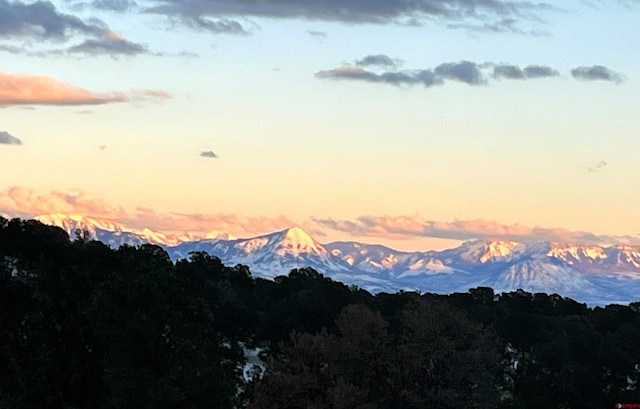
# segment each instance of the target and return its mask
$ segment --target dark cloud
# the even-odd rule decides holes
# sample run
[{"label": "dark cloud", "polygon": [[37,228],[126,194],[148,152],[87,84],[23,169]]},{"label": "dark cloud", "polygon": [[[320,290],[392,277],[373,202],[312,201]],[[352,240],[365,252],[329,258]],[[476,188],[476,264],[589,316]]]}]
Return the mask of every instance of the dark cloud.
[{"label": "dark cloud", "polygon": [[[105,23],[96,18],[91,18],[85,22],[77,17],[59,12],[52,3],[40,1],[33,3],[27,4],[16,1],[0,0],[0,36],[10,40],[31,39],[63,41],[67,41],[73,36],[79,36],[85,39],[79,44],[68,48],[33,51],[24,46],[18,47],[13,44],[0,45],[0,51],[31,56],[45,57],[70,53],[101,54],[116,55],[130,55],[148,53],[146,47],[123,38],[111,31]],[[101,5],[95,6],[114,9],[135,3],[128,0],[96,0]]]},{"label": "dark cloud", "polygon": [[18,138],[5,131],[0,131],[0,144],[9,145],[22,145],[22,141]]},{"label": "dark cloud", "polygon": [[[376,70],[363,68],[367,66],[378,66],[384,68],[386,64],[396,61],[385,55],[370,55],[356,61],[356,65],[342,66],[334,69],[320,71],[315,74],[316,78],[342,80],[355,80],[396,85],[407,85],[422,84],[426,86],[438,85],[450,80],[462,82],[471,85],[483,85],[488,84],[488,79],[530,80],[561,76],[559,72],[551,67],[543,65],[530,65],[523,67],[516,65],[487,62],[480,64],[468,61],[452,62],[443,63],[432,69],[410,70],[377,72]],[[580,67],[571,71],[573,77],[582,80],[605,80],[618,83],[624,80],[624,76],[601,66]]]},{"label": "dark cloud", "polygon": [[40,1],[28,4],[17,2],[10,2],[6,0],[0,0],[0,35],[11,38],[22,37],[65,39],[73,32],[96,36],[100,36],[107,26],[95,18],[90,25],[76,17],[58,12],[52,3]]},{"label": "dark cloud", "polygon": [[499,79],[509,79],[516,80],[533,79],[557,76],[560,74],[555,70],[550,67],[537,65],[529,65],[523,69],[516,65],[506,65],[494,65],[492,77]]},{"label": "dark cloud", "polygon": [[102,38],[96,39],[89,39],[78,45],[69,48],[67,52],[74,53],[98,54],[115,55],[132,55],[148,53],[148,49],[143,45],[131,42],[116,35],[106,35]]},{"label": "dark cloud", "polygon": [[206,31],[217,34],[247,34],[247,32],[243,26],[238,22],[234,20],[224,18],[222,19],[212,20],[202,16],[182,16],[179,18],[173,18],[175,22],[178,21],[187,26],[195,30]]},{"label": "dark cloud", "polygon": [[391,67],[396,67],[397,63],[396,61],[392,59],[388,56],[383,54],[379,54],[375,55],[368,55],[359,60],[356,61],[355,64],[362,67],[370,66]]},{"label": "dark cloud", "polygon": [[286,1],[278,0],[247,1],[241,0],[155,0],[153,5],[147,9],[148,12],[162,14],[172,17],[181,16],[185,21],[203,18],[238,18],[254,17],[277,18],[295,18],[352,23],[408,23],[419,24],[427,20],[434,20],[472,22],[489,26],[501,27],[505,31],[515,30],[519,21],[538,22],[542,19],[541,15],[546,11],[555,9],[549,4],[530,1],[502,0],[387,0],[381,1],[359,0],[290,0]]},{"label": "dark cloud", "polygon": [[571,70],[571,73],[573,77],[579,80],[588,81],[596,81],[598,80],[612,82],[618,84],[624,81],[625,77],[621,74],[614,71],[604,66],[595,65],[590,67],[584,66],[578,67]]},{"label": "dark cloud", "polygon": [[213,151],[209,150],[210,151],[202,151],[199,156],[207,158],[218,158],[218,157]]},{"label": "dark cloud", "polygon": [[472,85],[478,85],[485,84],[486,81],[478,65],[472,62],[466,61],[450,63],[444,63],[436,67],[434,70],[435,75],[441,78],[454,80],[466,83]]},{"label": "dark cloud", "polygon": [[428,87],[442,83],[442,80],[435,76],[431,70],[393,72],[386,72],[379,74],[366,70],[361,67],[346,66],[331,70],[321,71],[315,74],[316,78],[340,80],[338,79],[358,80],[370,82],[393,84],[394,85],[407,85],[422,84]]},{"label": "dark cloud", "polygon": [[531,79],[548,77],[559,76],[559,72],[551,67],[538,65],[530,65],[526,67],[525,66],[524,70],[526,77]]}]

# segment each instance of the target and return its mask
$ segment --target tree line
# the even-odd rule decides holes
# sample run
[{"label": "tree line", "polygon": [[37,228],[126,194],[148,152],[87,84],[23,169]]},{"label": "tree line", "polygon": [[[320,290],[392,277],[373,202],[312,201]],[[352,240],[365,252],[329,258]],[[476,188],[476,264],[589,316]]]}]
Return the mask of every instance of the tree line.
[{"label": "tree line", "polygon": [[[123,246],[115,250],[80,233],[73,241],[63,230],[30,220],[0,218],[0,409],[246,408],[372,409],[377,408],[600,408],[620,403],[639,403],[640,349],[640,303],[593,308],[558,295],[532,294],[522,291],[496,295],[490,288],[477,288],[465,293],[442,295],[407,292],[374,294],[336,282],[309,268],[296,269],[271,281],[252,277],[248,266],[225,266],[219,259],[200,252],[173,263],[162,248],[154,245]],[[245,361],[248,351],[259,351],[263,364],[249,369]]]}]

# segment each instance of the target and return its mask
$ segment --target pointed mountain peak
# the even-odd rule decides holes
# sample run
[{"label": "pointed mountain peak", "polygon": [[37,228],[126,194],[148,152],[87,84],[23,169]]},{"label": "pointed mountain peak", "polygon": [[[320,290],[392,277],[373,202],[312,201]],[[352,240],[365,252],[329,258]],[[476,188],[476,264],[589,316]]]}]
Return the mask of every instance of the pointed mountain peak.
[{"label": "pointed mountain peak", "polygon": [[315,243],[311,236],[300,227],[295,226],[287,229],[283,231],[284,234],[283,239],[291,242],[298,243],[302,245],[311,245]]},{"label": "pointed mountain peak", "polygon": [[274,238],[276,242],[273,242],[277,247],[276,253],[296,255],[296,256],[302,253],[319,253],[324,254],[328,252],[306,232],[300,227],[295,226],[277,233]]}]

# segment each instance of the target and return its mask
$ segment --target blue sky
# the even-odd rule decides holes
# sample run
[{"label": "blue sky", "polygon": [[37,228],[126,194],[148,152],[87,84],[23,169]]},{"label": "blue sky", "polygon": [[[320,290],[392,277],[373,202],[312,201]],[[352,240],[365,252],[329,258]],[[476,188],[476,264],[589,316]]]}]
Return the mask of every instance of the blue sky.
[{"label": "blue sky", "polygon": [[51,212],[80,213],[168,231],[227,230],[240,237],[298,224],[322,241],[341,239],[383,242],[397,248],[418,249],[448,246],[471,237],[566,240],[605,243],[639,243],[640,117],[640,43],[640,1],[568,1],[557,3],[486,0],[402,1],[374,2],[357,0],[223,1],[93,1],[19,2],[0,0],[0,163],[0,211],[7,215],[31,216]]}]

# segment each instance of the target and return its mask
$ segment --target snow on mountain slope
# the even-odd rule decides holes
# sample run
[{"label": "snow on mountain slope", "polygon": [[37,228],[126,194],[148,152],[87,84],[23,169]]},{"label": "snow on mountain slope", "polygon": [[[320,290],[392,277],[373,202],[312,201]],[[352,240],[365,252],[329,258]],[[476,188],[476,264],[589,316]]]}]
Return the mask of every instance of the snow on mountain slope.
[{"label": "snow on mountain slope", "polygon": [[485,275],[478,284],[489,286],[498,291],[513,291],[519,288],[533,292],[568,293],[590,292],[594,290],[593,286],[583,274],[563,264],[554,262],[550,259],[545,257],[520,260],[514,263],[507,263],[503,267]]},{"label": "snow on mountain slope", "polygon": [[470,265],[483,264],[485,263],[499,261],[507,259],[521,244],[513,241],[499,240],[492,240],[485,239],[481,240],[475,240],[467,241],[457,248],[446,250],[440,252],[438,258],[448,265],[463,267]]},{"label": "snow on mountain slope", "polygon": [[383,271],[392,270],[401,262],[408,257],[411,253],[400,252],[381,245],[374,245],[351,242],[334,242],[325,245],[325,248],[330,251],[332,255],[339,258],[351,267],[360,271],[372,273],[379,273]]},{"label": "snow on mountain slope", "polygon": [[270,278],[287,274],[294,268],[311,267],[328,277],[375,292],[394,292],[400,290],[443,293],[463,291],[480,286],[491,286],[497,291],[513,291],[519,289],[531,292],[555,293],[593,304],[637,301],[640,297],[640,248],[622,245],[610,247],[543,242],[523,243],[501,240],[474,240],[466,242],[458,247],[442,251],[402,252],[381,245],[347,242],[320,244],[298,227],[247,239],[235,239],[222,232],[212,232],[209,239],[197,239],[188,233],[174,236],[166,235],[148,229],[136,230],[111,221],[79,216],[54,214],[37,217],[41,222],[61,227],[73,236],[76,229],[87,230],[91,236],[115,248],[124,243],[137,245],[149,242],[164,246],[173,260],[189,257],[189,252],[202,251],[218,257],[227,265],[246,264],[254,275]]},{"label": "snow on mountain slope", "polygon": [[192,251],[205,251],[212,255],[219,257],[226,264],[244,264],[250,266],[252,274],[269,278],[281,275],[287,275],[293,268],[311,267],[329,276],[333,273],[349,271],[349,266],[337,257],[333,255],[323,246],[314,240],[303,230],[298,227],[293,227],[285,230],[249,239],[219,240],[198,245],[193,243],[184,243],[169,249],[169,253],[173,259],[183,257]]},{"label": "snow on mountain slope", "polygon": [[[177,235],[173,235],[161,233],[148,228],[138,229],[132,228],[110,220],[77,215],[68,215],[57,213],[44,215],[37,216],[33,218],[45,224],[59,227],[66,231],[72,239],[75,238],[76,230],[87,231],[92,239],[97,239],[113,247],[118,247],[123,244],[136,245],[147,243],[155,244],[163,246],[174,246],[182,242],[198,241],[201,238],[187,232]],[[221,232],[212,232],[207,234],[208,237],[227,238],[231,237],[227,233]]]},{"label": "snow on mountain slope", "polygon": [[547,254],[562,261],[585,274],[624,275],[630,277],[640,279],[640,248],[631,246],[621,245],[605,248],[601,246],[589,245],[591,246],[583,246],[560,244],[553,244]]}]

